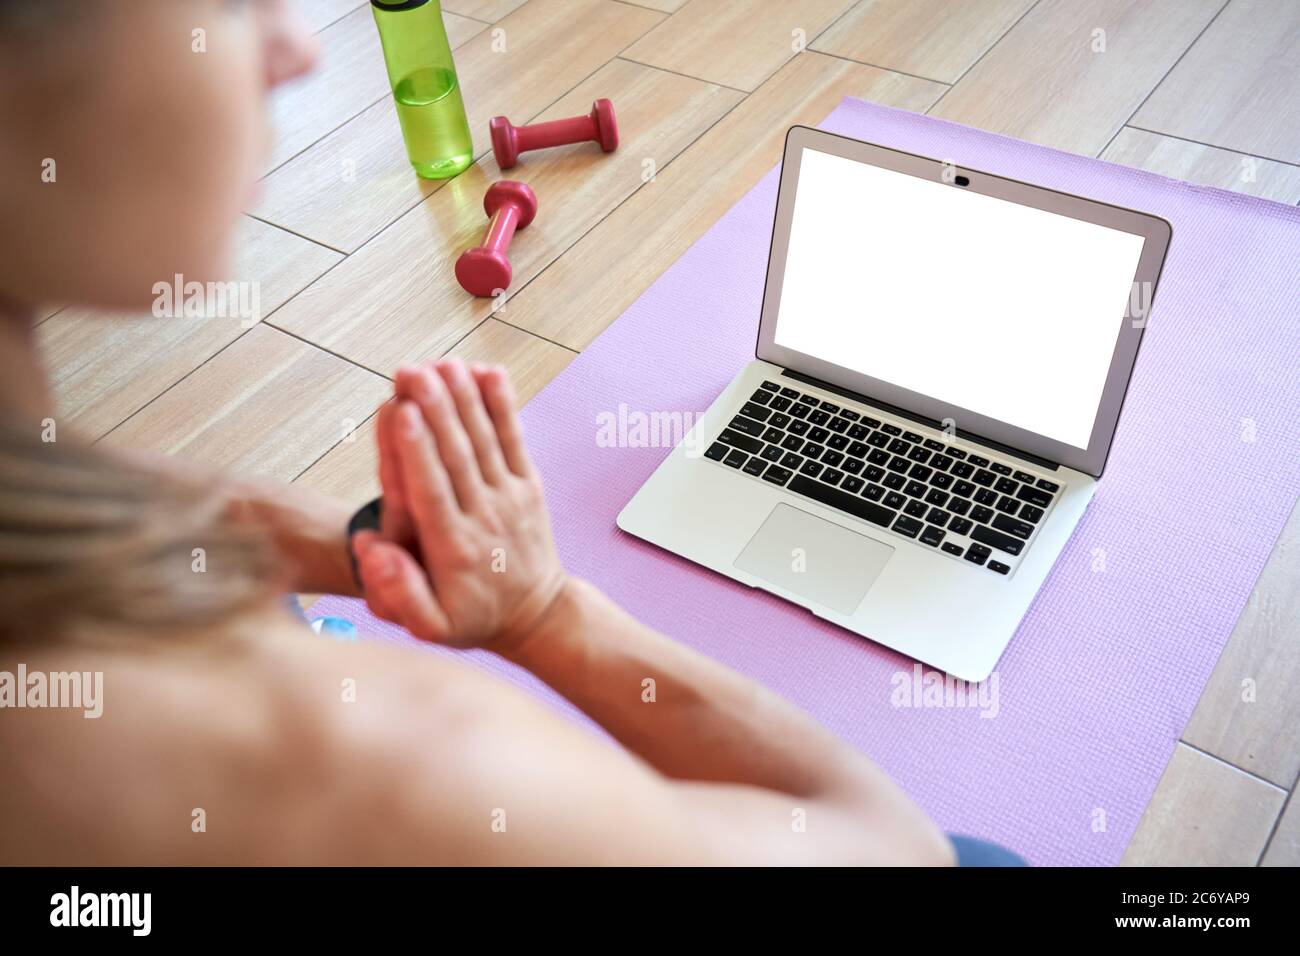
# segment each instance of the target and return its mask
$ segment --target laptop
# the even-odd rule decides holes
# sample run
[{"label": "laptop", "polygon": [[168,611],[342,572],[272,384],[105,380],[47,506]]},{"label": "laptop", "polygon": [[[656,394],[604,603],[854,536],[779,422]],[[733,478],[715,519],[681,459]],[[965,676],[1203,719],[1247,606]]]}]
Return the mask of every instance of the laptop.
[{"label": "laptop", "polygon": [[799,605],[816,616],[963,680],[980,681],[989,676],[1098,488],[1172,233],[1169,223],[1156,216],[797,125],[787,135],[754,360],[741,370],[618,515],[620,529],[730,578]]}]

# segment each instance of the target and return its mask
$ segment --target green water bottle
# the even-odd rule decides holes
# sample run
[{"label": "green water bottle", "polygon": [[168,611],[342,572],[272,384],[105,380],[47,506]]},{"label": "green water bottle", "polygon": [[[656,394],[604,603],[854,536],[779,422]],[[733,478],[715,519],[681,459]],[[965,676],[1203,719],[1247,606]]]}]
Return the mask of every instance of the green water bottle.
[{"label": "green water bottle", "polygon": [[409,159],[418,175],[428,179],[448,179],[464,171],[473,161],[472,139],[450,48],[438,0],[371,0],[372,10],[377,25]]}]

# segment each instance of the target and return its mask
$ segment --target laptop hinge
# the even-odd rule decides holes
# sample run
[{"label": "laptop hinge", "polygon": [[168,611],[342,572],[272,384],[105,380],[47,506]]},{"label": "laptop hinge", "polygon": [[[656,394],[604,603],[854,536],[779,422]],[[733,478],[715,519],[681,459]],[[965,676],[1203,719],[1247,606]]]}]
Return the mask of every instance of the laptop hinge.
[{"label": "laptop hinge", "polygon": [[[782,369],[782,376],[814,386],[886,412],[918,423],[939,431],[944,431],[944,423],[899,407],[789,369]],[[985,438],[966,431],[961,431],[957,435],[961,440],[979,444],[1044,468],[1056,470],[1060,467],[1057,463],[1025,451],[1011,447],[995,440]]]}]

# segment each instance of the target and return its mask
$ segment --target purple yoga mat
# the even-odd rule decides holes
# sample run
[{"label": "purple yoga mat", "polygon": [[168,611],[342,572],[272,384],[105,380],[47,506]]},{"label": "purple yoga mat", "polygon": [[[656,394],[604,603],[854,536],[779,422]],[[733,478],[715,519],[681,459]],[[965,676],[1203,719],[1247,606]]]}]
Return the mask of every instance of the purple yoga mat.
[{"label": "purple yoga mat", "polygon": [[[1300,489],[1300,282],[1295,265],[1300,245],[1299,209],[1024,143],[928,117],[847,98],[821,125],[828,130],[1161,215],[1174,225],[1173,241],[1106,472],[1088,511],[1026,616],[996,671],[996,706],[908,706],[914,662],[617,531],[614,517],[667,453],[667,448],[607,447],[597,439],[602,415],[702,411],[753,354],[778,177],[767,175],[525,409],[528,440],[545,479],[560,551],[570,571],[592,580],[641,620],[756,679],[795,703],[884,767],[946,829],[1000,841],[1038,864],[1115,864],[1127,844]],[[349,617],[379,639],[412,641],[397,629],[371,618],[360,603],[330,597],[312,610]],[[531,678],[482,653],[468,658],[573,713],[573,709]]]}]

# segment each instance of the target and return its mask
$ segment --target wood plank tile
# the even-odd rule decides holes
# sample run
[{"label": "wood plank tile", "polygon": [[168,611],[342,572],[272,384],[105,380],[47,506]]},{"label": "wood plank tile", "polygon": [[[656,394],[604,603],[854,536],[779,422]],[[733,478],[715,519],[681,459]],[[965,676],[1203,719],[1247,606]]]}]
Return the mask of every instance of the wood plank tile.
[{"label": "wood plank tile", "polygon": [[[488,123],[493,115],[507,115],[516,123],[528,122],[661,19],[661,15],[607,0],[534,0],[497,25],[505,32],[506,52],[497,52],[490,32],[478,35],[455,51],[477,156],[489,152]],[[349,253],[444,184],[418,178],[409,167],[394,107],[388,96],[271,175],[263,183],[264,197],[255,211],[261,217]]]},{"label": "wood plank tile", "polygon": [[1300,167],[1126,127],[1103,153],[1101,159],[1148,170],[1178,179],[1240,192],[1290,204],[1300,203]]},{"label": "wood plank tile", "polygon": [[807,51],[778,72],[672,164],[660,169],[655,179],[591,231],[574,248],[507,303],[501,319],[579,351],[624,310],[714,222],[780,160],[786,131],[792,123],[817,124],[848,94],[922,112],[946,89],[941,85]]},{"label": "wood plank tile", "polygon": [[1285,800],[1286,792],[1179,743],[1122,860],[1125,866],[1254,866],[1258,860]]},{"label": "wood plank tile", "polygon": [[[525,404],[573,359],[575,353],[490,318],[450,352],[468,361],[503,365],[508,370],[521,404]],[[379,494],[374,426],[376,420],[372,417],[358,430],[351,440],[339,443],[297,480],[319,491],[359,505]]]},{"label": "wood plank tile", "polygon": [[625,52],[628,59],[747,91],[754,90],[798,52],[800,46],[811,42],[851,5],[854,0],[787,0],[779,4],[757,4],[749,0],[713,0],[709,3],[689,3]]},{"label": "wood plank tile", "polygon": [[[265,171],[274,169],[381,98],[391,94],[378,35],[369,4],[365,4],[318,33],[321,46],[320,62],[314,71],[274,92],[270,101],[270,115],[274,138]],[[484,29],[483,24],[450,14],[444,14],[444,21],[452,45]]]},{"label": "wood plank tile", "polygon": [[1261,862],[1265,866],[1286,866],[1295,867],[1300,866],[1300,801],[1293,791]]},{"label": "wood plank tile", "polygon": [[1284,787],[1291,787],[1300,771],[1300,701],[1295,689],[1300,683],[1300,588],[1300,506],[1293,510],[1182,736],[1190,744]]},{"label": "wood plank tile", "polygon": [[[1058,0],[1042,0],[931,110],[932,115],[1085,155],[1095,155],[1102,150],[1219,10],[1226,0]],[[1093,50],[1104,38],[1104,52]]]},{"label": "wood plank tile", "polygon": [[[61,420],[91,438],[101,437],[247,330],[237,318],[171,318],[110,316],[84,308],[67,308],[39,326],[38,335]],[[261,316],[265,317],[339,261],[340,255],[282,230],[246,217],[242,224],[233,280],[257,283]]]},{"label": "wood plank tile", "polygon": [[368,417],[390,393],[390,382],[266,325],[259,325],[110,434],[105,440],[116,446],[156,450],[240,472],[292,480]]},{"label": "wood plank tile", "polygon": [[624,0],[627,2],[658,11],[671,14],[682,8],[690,0]]},{"label": "wood plank tile", "polygon": [[442,5],[443,10],[490,23],[495,23],[522,6],[527,0],[443,0]]},{"label": "wood plank tile", "polygon": [[[510,304],[472,298],[456,283],[452,267],[460,251],[480,243],[486,223],[481,201],[489,183],[500,177],[493,158],[486,156],[282,309],[274,323],[385,375],[402,363],[442,354],[499,306],[508,312]],[[610,95],[618,105],[624,140],[617,151],[605,155],[593,144],[534,153],[522,162],[516,175],[527,180],[540,199],[537,220],[517,236],[509,252],[514,272],[512,291],[521,288],[630,194],[643,186],[643,161],[666,164],[736,103],[740,93],[625,61],[617,60],[606,65],[542,115],[557,118],[586,109],[598,94]]]},{"label": "wood plank tile", "polygon": [[811,44],[811,49],[845,57],[882,68],[896,70],[950,84],[955,82],[1031,7],[1036,0],[966,0],[958,5],[945,0],[861,0],[851,11],[835,23]]},{"label": "wood plank tile", "polygon": [[369,0],[299,0],[297,5],[306,23],[315,31],[321,30],[362,6],[369,6]]},{"label": "wood plank tile", "polygon": [[1131,122],[1135,126],[1285,162],[1300,163],[1300,39],[1300,4],[1290,0],[1233,0],[1163,82]]}]

